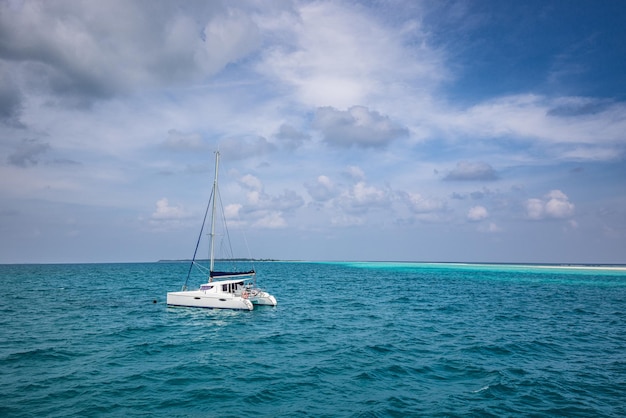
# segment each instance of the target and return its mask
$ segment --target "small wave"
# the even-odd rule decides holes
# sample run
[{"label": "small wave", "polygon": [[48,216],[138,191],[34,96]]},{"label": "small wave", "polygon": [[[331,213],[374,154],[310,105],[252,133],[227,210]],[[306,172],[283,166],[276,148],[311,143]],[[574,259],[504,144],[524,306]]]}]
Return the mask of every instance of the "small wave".
[{"label": "small wave", "polygon": [[385,345],[371,345],[367,346],[367,349],[373,352],[378,353],[390,353],[394,351],[394,347],[392,345],[388,344],[383,344]]},{"label": "small wave", "polygon": [[36,349],[13,353],[10,354],[3,360],[9,363],[16,362],[20,362],[43,361],[41,362],[52,361],[68,360],[77,356],[77,353],[73,353],[65,350],[61,350],[54,348],[39,348]]},{"label": "small wave", "polygon": [[487,385],[479,389],[472,391],[472,393],[479,393],[489,389],[490,387],[491,386]]}]

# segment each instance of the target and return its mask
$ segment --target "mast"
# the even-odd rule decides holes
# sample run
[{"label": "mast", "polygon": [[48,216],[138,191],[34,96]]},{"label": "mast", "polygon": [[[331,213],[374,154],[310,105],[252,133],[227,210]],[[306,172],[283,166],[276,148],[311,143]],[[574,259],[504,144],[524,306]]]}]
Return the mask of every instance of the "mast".
[{"label": "mast", "polygon": [[212,273],[214,269],[214,251],[215,229],[215,224],[216,202],[218,190],[218,175],[219,155],[219,151],[216,151],[215,164],[215,171],[213,187],[212,195],[213,195],[212,209],[211,220],[210,248],[210,272]]},{"label": "mast", "polygon": [[[219,160],[220,153],[216,150],[215,165],[215,171],[211,204],[212,208],[211,217],[210,248],[210,262],[209,281],[212,281],[214,277],[219,277],[223,278],[247,276],[254,276],[256,271],[252,270],[244,272],[230,271],[214,271],[214,257],[215,235],[215,217],[217,209],[217,200],[219,195],[218,184]],[[224,223],[224,229],[226,229],[226,223]],[[208,211],[208,204],[207,206],[207,213]],[[225,235],[228,235],[227,231]]]}]

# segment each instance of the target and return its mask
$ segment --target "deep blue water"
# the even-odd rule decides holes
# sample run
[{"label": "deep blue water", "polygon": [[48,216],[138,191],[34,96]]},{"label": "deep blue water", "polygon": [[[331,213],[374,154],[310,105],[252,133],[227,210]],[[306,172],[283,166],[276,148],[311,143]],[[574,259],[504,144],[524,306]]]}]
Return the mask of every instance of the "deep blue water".
[{"label": "deep blue water", "polygon": [[229,417],[252,416],[561,416],[626,416],[626,271],[547,269],[533,267],[378,263],[314,263],[256,262],[260,284],[277,296],[278,307],[261,307],[251,312],[223,311],[165,307],[165,292],[181,289],[188,264],[0,265],[0,281],[4,289],[0,297],[0,417],[34,416],[204,416]]}]

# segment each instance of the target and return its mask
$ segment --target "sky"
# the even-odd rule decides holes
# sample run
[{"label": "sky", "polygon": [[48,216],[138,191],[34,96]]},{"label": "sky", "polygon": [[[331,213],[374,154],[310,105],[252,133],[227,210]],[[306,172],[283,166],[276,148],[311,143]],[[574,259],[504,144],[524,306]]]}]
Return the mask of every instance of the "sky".
[{"label": "sky", "polygon": [[134,262],[192,258],[212,184],[215,150],[220,150],[220,192],[232,236],[241,233],[247,244],[233,244],[236,256],[290,260],[330,260],[626,264],[626,5],[622,0],[516,1],[448,0],[296,1],[286,0],[162,1],[0,0],[0,263]]}]

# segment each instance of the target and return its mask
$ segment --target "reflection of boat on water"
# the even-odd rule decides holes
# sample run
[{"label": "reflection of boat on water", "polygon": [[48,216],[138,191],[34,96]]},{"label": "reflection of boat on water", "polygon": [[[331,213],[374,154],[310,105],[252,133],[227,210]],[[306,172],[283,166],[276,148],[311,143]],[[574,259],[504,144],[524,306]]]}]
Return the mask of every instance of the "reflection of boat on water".
[{"label": "reflection of boat on water", "polygon": [[[217,206],[216,202],[219,197],[218,181],[219,159],[219,152],[216,152],[215,167],[215,174],[211,198],[209,203],[211,207],[210,264],[208,270],[208,282],[203,284],[196,290],[187,290],[187,282],[193,268],[196,267],[206,272],[207,268],[196,261],[197,244],[184,287],[180,292],[167,292],[167,305],[174,306],[193,307],[219,309],[253,310],[255,305],[263,305],[276,306],[277,302],[274,296],[256,286],[256,274],[255,270],[241,271],[214,271],[215,219]],[[208,212],[207,208],[198,241],[200,241]]]}]

